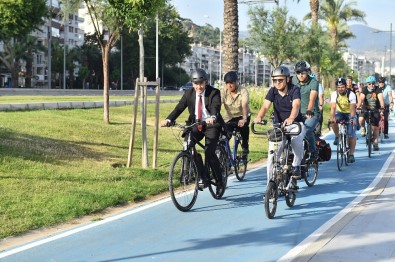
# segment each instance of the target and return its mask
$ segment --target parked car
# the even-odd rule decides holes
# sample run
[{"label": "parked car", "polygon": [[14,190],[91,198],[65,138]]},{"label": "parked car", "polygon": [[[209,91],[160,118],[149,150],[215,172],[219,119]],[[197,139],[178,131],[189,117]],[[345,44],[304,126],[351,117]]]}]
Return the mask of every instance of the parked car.
[{"label": "parked car", "polygon": [[187,83],[181,86],[179,90],[182,91],[189,90],[187,89],[193,88],[193,86],[192,82],[187,82]]},{"label": "parked car", "polygon": [[163,90],[178,90],[180,89],[175,86],[166,86],[161,89]]}]

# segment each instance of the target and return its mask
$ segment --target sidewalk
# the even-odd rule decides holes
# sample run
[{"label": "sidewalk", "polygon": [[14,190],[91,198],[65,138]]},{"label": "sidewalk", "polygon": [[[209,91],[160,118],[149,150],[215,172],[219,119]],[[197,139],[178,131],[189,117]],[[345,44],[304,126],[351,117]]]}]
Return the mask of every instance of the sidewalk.
[{"label": "sidewalk", "polygon": [[366,190],[343,210],[332,219],[319,228],[314,233],[285,255],[278,261],[289,261],[302,262],[306,261],[321,262],[352,261],[364,262],[379,261],[395,261],[395,169],[395,150],[392,153],[376,178]]}]

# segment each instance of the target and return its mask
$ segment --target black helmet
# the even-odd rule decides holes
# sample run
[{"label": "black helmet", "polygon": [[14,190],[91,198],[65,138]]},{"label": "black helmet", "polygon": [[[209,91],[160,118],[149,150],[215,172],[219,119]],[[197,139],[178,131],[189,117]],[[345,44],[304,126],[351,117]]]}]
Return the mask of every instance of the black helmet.
[{"label": "black helmet", "polygon": [[224,76],[224,82],[226,83],[230,83],[237,82],[238,80],[238,75],[236,71],[231,71],[227,72]]},{"label": "black helmet", "polygon": [[379,77],[378,79],[378,83],[379,82],[385,83],[386,79],[385,77]]},{"label": "black helmet", "polygon": [[204,81],[208,80],[207,79],[207,75],[206,72],[202,69],[197,69],[193,71],[191,77],[191,81],[194,83],[198,83]]},{"label": "black helmet", "polygon": [[306,71],[310,70],[310,64],[305,61],[300,61],[296,63],[294,69],[295,72],[308,72]]},{"label": "black helmet", "polygon": [[337,78],[335,84],[337,86],[342,85],[346,85],[346,79],[339,77],[341,78]]},{"label": "black helmet", "polygon": [[281,66],[277,67],[273,70],[271,75],[272,77],[279,76],[288,76],[286,77],[290,76],[290,72],[288,68],[285,66]]}]

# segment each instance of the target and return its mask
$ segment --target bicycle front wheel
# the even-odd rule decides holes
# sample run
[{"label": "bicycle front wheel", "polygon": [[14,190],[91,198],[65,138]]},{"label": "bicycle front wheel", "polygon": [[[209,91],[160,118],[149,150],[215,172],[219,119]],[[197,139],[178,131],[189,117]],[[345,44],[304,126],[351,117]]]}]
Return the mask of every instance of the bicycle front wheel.
[{"label": "bicycle front wheel", "polygon": [[236,173],[235,171],[236,178],[240,181],[241,181],[244,179],[247,169],[248,160],[245,157],[244,159],[240,153],[236,158],[236,165],[235,169],[237,169]]},{"label": "bicycle front wheel", "polygon": [[369,159],[371,157],[372,149],[372,142],[373,144],[372,135],[373,137],[372,130],[372,126],[369,122],[367,129],[366,139],[368,148],[368,155]]},{"label": "bicycle front wheel", "polygon": [[339,137],[339,140],[337,146],[337,166],[339,171],[341,171],[341,168],[343,164],[343,149],[344,151],[343,145],[343,141],[342,143],[343,138],[341,134]]},{"label": "bicycle front wheel", "polygon": [[310,187],[311,187],[315,184],[318,174],[318,163],[319,162],[315,161],[311,163],[308,163],[306,166],[306,171],[304,179],[306,184]]},{"label": "bicycle front wheel", "polygon": [[169,177],[169,190],[173,204],[181,211],[185,212],[191,209],[196,201],[198,193],[198,184],[199,180],[198,171],[197,167],[192,155],[187,152],[180,152],[175,158],[170,168]]},{"label": "bicycle front wheel", "polygon": [[225,145],[218,144],[216,150],[216,154],[220,163],[221,168],[222,172],[222,179],[223,187],[226,189],[228,176],[230,172],[229,159],[227,152],[224,146]]},{"label": "bicycle front wheel", "polygon": [[275,216],[277,205],[278,197],[278,193],[277,186],[274,181],[270,181],[267,185],[267,186],[264,198],[264,203],[266,216],[270,219],[271,219]]}]

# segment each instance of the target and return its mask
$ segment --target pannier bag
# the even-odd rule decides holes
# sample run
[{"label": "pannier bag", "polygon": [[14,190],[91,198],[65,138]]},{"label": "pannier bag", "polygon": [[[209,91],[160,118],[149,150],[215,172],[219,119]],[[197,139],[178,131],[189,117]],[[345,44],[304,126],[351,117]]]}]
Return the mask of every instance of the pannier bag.
[{"label": "pannier bag", "polygon": [[328,161],[332,158],[331,157],[332,152],[331,149],[330,144],[325,141],[324,139],[318,138],[317,137],[316,143],[318,150],[319,156],[319,160],[317,160],[321,162]]}]

